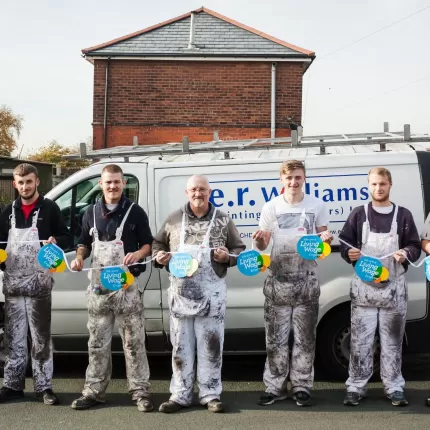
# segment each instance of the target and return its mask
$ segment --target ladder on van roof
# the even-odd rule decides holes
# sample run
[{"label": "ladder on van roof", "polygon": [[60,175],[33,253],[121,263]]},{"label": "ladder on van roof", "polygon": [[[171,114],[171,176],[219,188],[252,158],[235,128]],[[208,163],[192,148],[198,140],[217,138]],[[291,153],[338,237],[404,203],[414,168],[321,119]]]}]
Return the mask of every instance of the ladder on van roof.
[{"label": "ladder on van roof", "polygon": [[421,142],[430,142],[430,136],[426,134],[411,134],[410,125],[405,124],[403,132],[388,132],[388,123],[384,123],[384,132],[348,134],[339,134],[301,137],[296,130],[291,130],[291,137],[275,138],[266,138],[239,140],[220,140],[216,131],[214,135],[214,140],[209,142],[194,142],[190,143],[188,137],[184,137],[182,142],[153,145],[138,145],[136,135],[131,146],[120,146],[87,152],[85,143],[80,143],[80,153],[65,156],[65,158],[74,159],[78,158],[95,159],[122,157],[128,162],[129,157],[140,156],[155,156],[174,155],[192,154],[212,152],[224,152],[224,158],[229,160],[231,151],[254,150],[263,150],[293,148],[302,148],[319,147],[321,156],[326,154],[326,147],[333,146],[356,145],[379,145],[382,152],[386,150],[386,145],[392,143],[402,143],[409,144]]}]

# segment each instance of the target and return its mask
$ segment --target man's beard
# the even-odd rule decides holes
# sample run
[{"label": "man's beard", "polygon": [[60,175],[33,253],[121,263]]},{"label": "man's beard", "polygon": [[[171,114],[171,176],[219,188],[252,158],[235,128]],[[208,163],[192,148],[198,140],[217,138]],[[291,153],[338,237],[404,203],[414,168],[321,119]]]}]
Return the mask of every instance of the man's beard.
[{"label": "man's beard", "polygon": [[380,202],[384,202],[389,201],[389,194],[384,196],[378,196],[374,194],[373,193],[372,197],[375,201]]},{"label": "man's beard", "polygon": [[30,196],[26,196],[26,197],[22,195],[21,194],[21,199],[24,200],[31,200],[35,195],[37,190],[36,188]]},{"label": "man's beard", "polygon": [[194,199],[192,203],[194,207],[203,207],[205,205],[205,201],[202,199],[196,199],[195,201]]}]

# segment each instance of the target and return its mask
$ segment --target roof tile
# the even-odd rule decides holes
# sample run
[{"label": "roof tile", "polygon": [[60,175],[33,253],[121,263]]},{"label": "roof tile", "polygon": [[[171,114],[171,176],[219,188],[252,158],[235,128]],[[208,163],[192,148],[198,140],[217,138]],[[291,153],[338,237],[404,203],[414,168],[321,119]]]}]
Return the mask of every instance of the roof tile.
[{"label": "roof tile", "polygon": [[129,54],[145,56],[170,55],[193,55],[201,56],[222,55],[226,56],[259,55],[289,57],[313,56],[313,52],[304,50],[240,24],[207,9],[202,8],[197,11],[195,18],[195,44],[200,50],[188,50],[191,13],[139,32],[83,51],[88,56],[102,56],[116,54],[125,56]]}]

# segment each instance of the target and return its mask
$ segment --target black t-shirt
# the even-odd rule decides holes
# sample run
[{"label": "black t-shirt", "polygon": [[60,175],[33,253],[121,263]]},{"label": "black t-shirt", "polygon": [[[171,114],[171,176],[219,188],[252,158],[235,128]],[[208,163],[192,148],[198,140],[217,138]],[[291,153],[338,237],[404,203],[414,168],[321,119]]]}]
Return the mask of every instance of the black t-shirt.
[{"label": "black t-shirt", "polygon": [[[116,231],[122,222],[132,202],[123,195],[117,206],[111,211],[107,208],[103,198],[94,205],[89,206],[84,214],[82,222],[82,231],[79,238],[77,247],[84,246],[91,252],[92,248],[93,238],[89,233],[94,226],[94,210],[96,217],[96,222],[99,239],[101,241],[111,241],[115,239],[116,235]],[[121,238],[124,244],[124,248],[125,254],[136,251],[145,245],[151,245],[153,239],[149,225],[147,214],[139,205],[134,204],[126,220],[123,230]],[[146,265],[130,266],[130,270],[135,277],[146,270]]]}]

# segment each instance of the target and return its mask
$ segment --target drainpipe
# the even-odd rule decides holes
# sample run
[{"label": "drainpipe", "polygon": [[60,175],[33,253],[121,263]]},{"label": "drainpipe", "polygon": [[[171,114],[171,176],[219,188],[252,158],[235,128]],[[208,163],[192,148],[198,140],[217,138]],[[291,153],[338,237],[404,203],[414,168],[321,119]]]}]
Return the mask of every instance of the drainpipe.
[{"label": "drainpipe", "polygon": [[271,137],[272,139],[276,137],[276,69],[277,63],[272,63],[272,69],[271,77],[272,75],[271,84]]},{"label": "drainpipe", "polygon": [[196,48],[195,43],[195,20],[196,14],[195,12],[191,12],[191,16],[190,33],[188,48],[188,49],[192,49]]},{"label": "drainpipe", "polygon": [[108,99],[108,89],[109,69],[109,64],[110,57],[108,57],[106,65],[105,84],[105,88],[104,109],[104,139],[103,148],[107,148],[107,119]]}]

